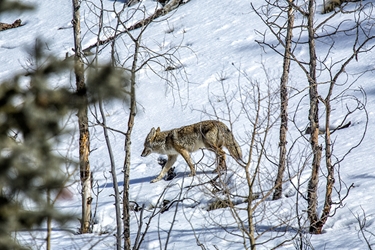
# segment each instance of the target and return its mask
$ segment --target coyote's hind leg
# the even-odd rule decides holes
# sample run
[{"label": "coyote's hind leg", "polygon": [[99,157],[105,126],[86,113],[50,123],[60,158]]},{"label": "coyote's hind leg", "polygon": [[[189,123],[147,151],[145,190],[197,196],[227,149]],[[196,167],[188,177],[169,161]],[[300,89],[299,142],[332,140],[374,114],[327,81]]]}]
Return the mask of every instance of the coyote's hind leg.
[{"label": "coyote's hind leg", "polygon": [[223,171],[227,172],[226,159],[225,151],[218,147],[214,149],[214,151],[216,154],[217,166],[215,171],[219,173]]},{"label": "coyote's hind leg", "polygon": [[216,169],[212,172],[216,172],[219,173],[223,171],[227,171],[226,160],[226,155],[224,150],[220,147],[215,146],[211,145],[208,145],[207,147],[208,149],[216,154]]}]

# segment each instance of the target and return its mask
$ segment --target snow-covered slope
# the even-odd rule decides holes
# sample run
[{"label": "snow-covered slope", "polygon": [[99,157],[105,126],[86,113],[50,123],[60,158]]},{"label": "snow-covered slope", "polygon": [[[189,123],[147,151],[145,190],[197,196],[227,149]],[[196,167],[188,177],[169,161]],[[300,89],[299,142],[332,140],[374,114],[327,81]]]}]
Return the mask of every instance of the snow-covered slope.
[{"label": "snow-covered slope", "polygon": [[[242,147],[245,157],[249,155],[248,136],[250,123],[242,109],[241,101],[248,93],[240,92],[238,86],[250,86],[251,81],[258,82],[261,90],[266,92],[268,83],[275,92],[282,72],[282,57],[266,47],[260,47],[256,40],[262,40],[260,33],[266,33],[267,41],[277,43],[252,8],[249,1],[191,0],[179,8],[162,21],[151,24],[143,35],[143,44],[158,54],[179,46],[179,51],[175,55],[182,67],[173,72],[175,79],[165,69],[168,65],[151,64],[156,72],[172,81],[168,84],[146,67],[138,74],[137,93],[138,111],[133,132],[132,159],[130,174],[130,190],[131,200],[147,209],[144,213],[134,212],[131,219],[131,238],[135,242],[140,216],[143,221],[143,228],[150,225],[141,249],[161,249],[169,239],[169,249],[203,249],[198,244],[202,244],[208,249],[243,249],[241,234],[237,222],[229,209],[206,210],[213,199],[212,186],[200,185],[213,177],[213,153],[199,151],[193,154],[194,161],[199,161],[196,178],[188,177],[189,170],[181,156],[176,165],[177,177],[171,181],[150,182],[160,171],[156,154],[141,159],[144,139],[153,126],[166,130],[209,119],[221,118],[232,130]],[[374,164],[375,96],[373,51],[361,54],[348,68],[349,74],[367,72],[350,87],[349,93],[360,98],[358,88],[362,87],[367,94],[368,128],[362,143],[350,153],[340,165],[340,177],[347,186],[336,186],[344,192],[353,183],[354,187],[334,216],[328,219],[322,235],[305,235],[315,249],[365,249],[367,245],[360,233],[357,218],[366,215],[366,230],[374,233],[374,192],[375,168]],[[71,27],[72,9],[70,0],[52,1],[24,1],[35,6],[35,11],[20,13],[2,13],[0,21],[9,23],[20,18],[25,25],[18,28],[0,32],[0,80],[4,80],[28,66],[30,56],[28,50],[34,46],[36,40],[42,41],[47,52],[61,58],[72,54],[73,32]],[[115,211],[108,155],[101,126],[93,126],[91,130],[93,151],[90,158],[99,194],[94,200],[96,215],[95,233],[88,235],[75,235],[55,227],[52,238],[53,249],[114,249]],[[296,219],[292,220],[291,228],[282,225],[276,228],[282,218],[286,219],[294,216],[297,193],[289,182],[284,186],[288,196],[275,202],[267,198],[258,209],[259,215],[266,209],[265,218],[256,225],[257,233],[265,233],[257,240],[259,249],[270,249],[295,235]],[[293,95],[289,106],[294,119],[289,128],[290,141],[298,138],[308,122],[307,79],[297,65],[293,63],[290,78],[290,88]],[[350,116],[351,127],[335,132],[335,153],[340,157],[361,139],[366,121],[366,112],[356,112]],[[115,101],[105,105],[109,127],[126,132],[128,108],[125,102]],[[228,157],[229,172],[224,180],[230,189],[240,195],[247,193],[244,170]],[[90,9],[93,5],[84,3],[81,10],[84,48],[94,43],[97,37],[87,29],[97,30],[97,20]],[[337,34],[332,52],[325,62],[336,62],[347,57],[352,51],[352,38],[347,34]],[[124,135],[113,132],[110,137],[114,152],[119,184],[123,183],[122,169],[124,158]],[[346,108],[353,104],[352,98],[336,100],[332,122],[338,125],[344,117]],[[79,214],[80,208],[79,188],[72,188],[73,198],[59,203],[61,209]],[[42,232],[18,234],[22,241],[45,249]],[[265,190],[255,190],[266,192],[276,175],[275,168],[270,163],[261,165],[266,168],[262,177],[270,178],[259,181]],[[297,145],[302,149],[291,156],[290,166],[294,170],[301,166],[304,159],[303,148],[308,148],[308,141]],[[278,141],[278,122],[270,133],[269,154],[276,157]],[[164,200],[183,200],[183,203],[174,203],[166,212],[153,215],[153,206],[161,206]],[[347,26],[353,25],[353,15],[338,14],[331,22],[333,28],[344,20]],[[126,50],[129,40],[123,35],[117,42],[122,52],[118,55],[122,61],[128,55]],[[324,56],[331,43],[327,37],[327,43],[317,43],[317,52]],[[122,7],[122,1],[102,0],[105,8]],[[308,55],[307,47],[300,46],[294,53],[301,59]],[[151,12],[157,4],[151,0],[144,0],[141,6]],[[100,53],[100,61],[108,61],[110,57],[109,46]],[[114,14],[107,13],[103,21],[108,24],[115,22]],[[302,182],[308,180],[310,172],[308,165],[300,177]],[[294,249],[296,244],[293,240],[284,244],[283,249]],[[72,222],[67,227],[74,232],[79,227],[78,222]],[[247,227],[246,210],[238,212]],[[300,214],[307,207],[306,201],[300,200]],[[327,79],[328,71],[319,72],[320,79]],[[58,79],[61,83],[75,85],[68,79]],[[317,14],[318,23],[329,15]],[[71,155],[77,156],[77,145],[73,145]],[[324,194],[320,193],[319,208],[323,205]],[[230,113],[227,112],[227,102],[224,96],[230,99]],[[371,243],[375,245],[375,239],[365,232]],[[276,112],[279,106],[276,100],[272,106]],[[358,75],[349,75],[347,80],[352,81]],[[350,3],[347,9],[353,9],[356,4]],[[246,202],[237,206],[245,209]],[[254,3],[256,8],[264,2]],[[303,18],[297,15],[296,22]],[[325,188],[322,181],[319,188]],[[227,123],[230,118],[234,124]]]}]

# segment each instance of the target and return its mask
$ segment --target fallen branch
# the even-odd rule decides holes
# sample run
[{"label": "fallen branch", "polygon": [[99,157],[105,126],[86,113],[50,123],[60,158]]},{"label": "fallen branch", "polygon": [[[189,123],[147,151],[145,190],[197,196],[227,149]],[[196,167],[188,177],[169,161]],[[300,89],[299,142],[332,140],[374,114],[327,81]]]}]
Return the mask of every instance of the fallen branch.
[{"label": "fallen branch", "polygon": [[82,51],[86,53],[88,52],[92,49],[97,47],[98,46],[104,45],[111,42],[112,41],[123,34],[145,26],[151,23],[155,19],[165,15],[171,11],[177,8],[181,5],[188,3],[191,0],[171,0],[162,8],[156,10],[155,13],[148,17],[125,29],[125,30],[118,33],[112,36],[111,36],[104,40],[100,40],[94,44],[90,45]]}]

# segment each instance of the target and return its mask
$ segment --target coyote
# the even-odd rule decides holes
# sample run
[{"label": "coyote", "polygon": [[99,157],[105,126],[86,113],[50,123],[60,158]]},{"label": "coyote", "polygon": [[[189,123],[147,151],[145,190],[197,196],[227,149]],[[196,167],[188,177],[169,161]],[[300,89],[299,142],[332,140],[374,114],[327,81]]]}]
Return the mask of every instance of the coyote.
[{"label": "coyote", "polygon": [[152,153],[156,153],[163,154],[168,156],[168,160],[164,167],[158,176],[150,182],[154,183],[161,180],[176,161],[179,154],[184,158],[190,168],[191,172],[190,176],[194,176],[196,173],[194,166],[189,153],[194,152],[202,148],[206,148],[216,153],[217,163],[216,171],[226,170],[225,153],[222,148],[223,146],[227,148],[230,154],[234,159],[242,161],[242,152],[232,133],[224,123],[212,120],[210,120],[166,131],[160,131],[160,127],[151,129],[144,142],[144,149],[141,156],[145,157]]}]

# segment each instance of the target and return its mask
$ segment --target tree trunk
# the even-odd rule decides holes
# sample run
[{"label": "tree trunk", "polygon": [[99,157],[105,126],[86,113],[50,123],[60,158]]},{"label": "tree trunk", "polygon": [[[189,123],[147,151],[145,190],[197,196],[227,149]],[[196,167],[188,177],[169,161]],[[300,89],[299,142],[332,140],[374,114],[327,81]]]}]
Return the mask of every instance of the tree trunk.
[{"label": "tree trunk", "polygon": [[84,72],[84,66],[82,58],[80,16],[80,0],[73,0],[73,19],[72,21],[74,34],[75,64],[74,72],[75,71],[77,93],[83,100],[83,105],[79,108],[77,116],[78,116],[79,132],[79,153],[80,173],[80,177],[82,189],[82,207],[81,230],[80,228],[81,233],[91,233],[91,204],[92,200],[91,191],[91,174],[89,161],[90,145],[90,138],[88,126],[87,107],[87,99]]},{"label": "tree trunk", "polygon": [[325,101],[326,113],[326,120],[325,143],[325,159],[327,171],[326,184],[326,189],[325,200],[323,209],[319,223],[317,223],[316,229],[317,233],[321,233],[322,229],[328,218],[329,214],[331,210],[332,202],[332,197],[331,199],[333,187],[335,181],[334,176],[334,167],[332,164],[332,160],[331,139],[329,127],[330,121],[331,107],[329,98],[328,97]]},{"label": "tree trunk", "polygon": [[[252,161],[253,153],[254,148],[255,148],[257,129],[259,123],[260,109],[260,93],[258,90],[257,106],[255,120],[253,124],[253,129],[251,137],[249,156],[245,169],[246,175],[246,179],[249,189],[247,209],[248,229],[247,234],[249,241],[251,250],[256,250],[256,240],[255,236],[256,232],[253,218],[254,216],[253,202],[254,196],[253,189],[254,183],[256,179],[258,168],[252,174],[250,170],[250,166]],[[245,246],[246,250],[247,248],[246,244]]]},{"label": "tree trunk", "polygon": [[319,130],[318,107],[318,91],[316,79],[316,57],[314,32],[314,16],[315,0],[309,0],[308,23],[309,49],[309,55],[310,59],[309,66],[309,76],[308,74],[310,104],[309,117],[310,125],[311,129],[310,142],[313,154],[312,171],[311,177],[308,184],[308,206],[307,210],[310,223],[310,233],[321,233],[317,229],[318,218],[317,211],[317,207],[318,199],[317,190],[319,179],[319,174],[321,159],[322,149],[319,143]]},{"label": "tree trunk", "polygon": [[288,115],[287,111],[288,107],[288,91],[287,86],[289,74],[290,64],[290,57],[292,41],[294,21],[294,16],[293,11],[292,0],[288,0],[289,4],[288,11],[288,15],[287,32],[285,40],[285,49],[283,65],[283,71],[280,84],[280,95],[281,107],[280,116],[281,122],[280,126],[279,151],[279,161],[278,172],[277,177],[275,183],[275,190],[273,196],[273,200],[281,199],[282,193],[283,175],[285,171],[286,165],[286,147],[287,141],[288,119]]},{"label": "tree trunk", "polygon": [[105,114],[103,108],[103,103],[101,97],[99,100],[99,108],[102,119],[103,130],[107,147],[109,155],[111,167],[111,173],[113,182],[113,186],[115,195],[115,200],[116,224],[116,235],[115,233],[116,241],[116,248],[117,250],[121,250],[122,248],[122,225],[121,210],[121,206],[120,193],[118,185],[116,169],[114,157],[110,141],[109,139],[107,126]]},{"label": "tree trunk", "polygon": [[128,122],[128,129],[126,134],[125,143],[125,151],[124,174],[124,180],[123,203],[123,209],[124,231],[124,243],[125,249],[130,249],[131,245],[130,238],[130,225],[129,202],[129,186],[130,176],[131,154],[131,135],[134,124],[134,120],[136,113],[135,89],[135,80],[132,75],[131,86],[131,91],[130,112]]},{"label": "tree trunk", "polygon": [[[51,242],[52,226],[52,220],[51,216],[48,216],[47,221],[47,234],[46,241],[47,247],[46,245],[46,250],[51,250]],[[51,193],[49,189],[47,191],[47,203],[50,207],[51,203]]]},{"label": "tree trunk", "polygon": [[131,72],[130,101],[130,111],[128,119],[128,127],[125,138],[125,150],[124,173],[124,180],[123,203],[123,212],[124,234],[124,249],[130,250],[131,245],[130,236],[130,225],[129,202],[129,186],[130,176],[131,154],[131,135],[134,124],[134,121],[136,113],[136,95],[135,91],[136,77],[135,75],[136,73],[138,54],[140,43],[139,45],[139,40],[136,40],[135,45],[135,49],[132,66]]}]

